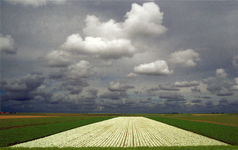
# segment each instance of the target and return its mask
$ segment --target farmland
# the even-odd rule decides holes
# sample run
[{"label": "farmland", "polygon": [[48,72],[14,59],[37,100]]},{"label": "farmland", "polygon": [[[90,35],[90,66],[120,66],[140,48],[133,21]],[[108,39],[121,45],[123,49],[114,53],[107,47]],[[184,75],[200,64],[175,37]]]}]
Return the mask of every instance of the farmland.
[{"label": "farmland", "polygon": [[[31,113],[27,114],[16,114],[16,116],[38,116],[34,118],[29,118],[7,119],[0,119],[0,147],[14,145],[12,144],[20,143],[31,140],[36,139],[71,129],[85,125],[119,116],[140,116],[160,118],[185,121],[192,120],[200,120],[201,122],[189,121],[195,124],[203,122],[203,123],[211,127],[214,124],[230,124],[228,125],[222,125],[220,132],[223,132],[225,137],[232,139],[226,127],[232,125],[236,125],[238,116],[237,114],[34,114]],[[238,149],[238,147],[236,146],[200,146],[193,147],[189,146],[181,147],[169,147],[169,149],[231,149]],[[74,148],[60,148],[63,149],[95,149],[93,148]],[[205,126],[202,128],[196,128],[194,132],[198,133],[197,131],[201,130],[205,130]],[[159,146],[154,149],[168,149],[168,147]],[[214,123],[205,123],[202,121],[211,121],[216,123]],[[141,149],[153,149],[153,147],[149,148],[145,147]],[[13,149],[27,149],[25,148],[10,148]],[[43,148],[46,149],[58,149],[56,148]],[[237,142],[234,136],[233,141]],[[112,149],[110,148],[99,148],[102,149]],[[48,116],[46,117],[39,117],[39,116]],[[188,128],[184,130],[192,130]],[[222,140],[219,136],[218,140]],[[114,149],[121,149],[119,148],[111,148]],[[135,149],[133,148],[125,148],[128,149]],[[1,148],[4,149],[10,149],[8,148]],[[33,148],[36,149],[42,149],[40,148]],[[177,126],[175,123],[173,126]],[[234,126],[236,130],[238,128]],[[237,131],[234,132],[236,135]]]},{"label": "farmland", "polygon": [[150,147],[165,146],[195,146],[208,145],[227,145],[227,144],[196,134],[162,123],[149,119],[142,117],[119,117],[100,122],[77,128],[56,134],[47,137],[32,141],[16,145],[16,147],[139,147],[146,146]]},{"label": "farmland", "polygon": [[29,118],[29,122],[26,120],[22,118],[18,119],[13,119],[6,120],[8,119],[1,120],[2,122],[6,122],[1,124],[0,137],[0,147],[6,146],[31,140],[50,135],[64,131],[81,126],[108,119],[112,117],[86,117],[88,116],[79,117],[77,116],[72,118],[71,117],[67,117],[45,118]]},{"label": "farmland", "polygon": [[154,115],[149,115],[147,116],[154,117],[163,117],[177,119],[183,120],[187,120],[199,122],[204,122],[208,123],[221,124],[225,125],[234,126],[238,127],[238,115],[236,114],[156,114]]}]

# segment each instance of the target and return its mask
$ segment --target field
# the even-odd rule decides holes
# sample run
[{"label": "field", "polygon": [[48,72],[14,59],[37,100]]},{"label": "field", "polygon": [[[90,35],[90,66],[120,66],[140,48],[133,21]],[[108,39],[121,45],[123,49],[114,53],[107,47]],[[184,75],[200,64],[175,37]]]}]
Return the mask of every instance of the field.
[{"label": "field", "polygon": [[77,128],[56,134],[43,138],[37,140],[15,145],[17,147],[71,147],[69,146],[76,147],[139,147],[146,146],[150,147],[165,146],[190,146],[213,145],[228,145],[226,144],[194,133],[193,133],[162,123],[147,118],[141,117],[119,117]]},{"label": "field", "polygon": [[[224,132],[225,138],[232,139],[228,133],[230,129],[225,127],[234,127],[234,134],[238,134],[236,125],[237,123],[236,119],[238,118],[238,114],[223,114],[219,115],[217,114],[211,115],[199,114],[163,114],[17,114],[15,115],[34,116],[47,116],[49,117],[29,118],[7,119],[0,119],[0,147],[8,146],[27,141],[50,135],[71,129],[88,124],[108,119],[119,116],[135,116],[156,117],[150,119],[166,119],[181,121],[195,120],[199,120],[201,122],[193,121],[189,121],[195,123],[203,123],[210,127],[215,124],[230,124],[228,125],[222,125],[221,132]],[[183,146],[181,147],[169,147],[171,149],[238,149],[238,146],[211,146],[203,147],[199,146],[195,147]],[[233,145],[237,145],[237,140],[233,136],[233,143],[229,142]],[[157,147],[157,149],[167,149],[168,147]],[[79,149],[94,149],[92,148],[76,148]],[[210,121],[214,123],[207,123],[203,121]],[[152,149],[154,148],[149,148],[143,147],[143,149]],[[172,126],[176,126],[180,123],[176,123]],[[209,131],[203,128],[205,133]],[[223,140],[218,137],[218,140],[223,141]],[[198,131],[202,128],[197,128]],[[16,149],[22,149],[20,148],[13,148]],[[47,149],[53,149],[51,148],[44,148]],[[99,148],[102,149],[108,149],[106,148]],[[128,149],[134,149],[132,148],[125,148]],[[5,147],[4,149],[10,149]],[[114,147],[109,149],[115,149]],[[185,129],[186,130],[192,130],[190,129]],[[73,147],[69,149],[74,149]],[[41,132],[37,131],[40,130]],[[193,132],[199,133],[194,131]]]},{"label": "field", "polygon": [[[187,120],[199,122],[204,122],[208,123],[219,124],[231,126],[235,126],[238,127],[238,115],[236,114],[161,114],[159,115],[154,115],[154,116],[170,118],[183,120]],[[153,115],[148,115],[151,116]]]}]

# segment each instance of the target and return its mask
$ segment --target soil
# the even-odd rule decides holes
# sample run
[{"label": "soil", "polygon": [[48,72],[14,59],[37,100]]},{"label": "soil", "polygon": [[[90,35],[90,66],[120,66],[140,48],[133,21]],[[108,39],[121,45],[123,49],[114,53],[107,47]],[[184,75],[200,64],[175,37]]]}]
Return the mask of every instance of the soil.
[{"label": "soil", "polygon": [[0,115],[0,119],[8,119],[21,118],[33,118],[46,117],[53,117],[51,116],[32,116],[18,115]]}]

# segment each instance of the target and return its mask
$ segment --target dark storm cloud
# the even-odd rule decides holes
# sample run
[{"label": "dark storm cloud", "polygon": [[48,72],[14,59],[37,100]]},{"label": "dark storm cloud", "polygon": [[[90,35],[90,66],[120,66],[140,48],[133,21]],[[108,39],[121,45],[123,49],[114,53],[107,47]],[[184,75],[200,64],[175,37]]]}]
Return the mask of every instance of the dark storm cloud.
[{"label": "dark storm cloud", "polygon": [[50,72],[48,76],[49,76],[49,79],[55,79],[55,80],[63,78],[64,74],[63,72],[59,71],[57,72]]},{"label": "dark storm cloud", "polygon": [[216,72],[216,77],[208,77],[208,78],[203,80],[203,84],[204,83],[208,85],[207,88],[207,90],[213,94],[216,94],[218,96],[231,96],[233,95],[233,91],[232,93],[231,88],[233,87],[234,83],[228,80],[227,75],[227,74],[224,69],[217,69]]},{"label": "dark storm cloud", "polygon": [[33,73],[29,73],[28,75],[16,80],[14,80],[10,82],[5,81],[1,82],[1,90],[8,92],[29,92],[33,91],[41,85],[45,80],[45,78],[42,73],[36,72],[31,72]]},{"label": "dark storm cloud", "polygon": [[33,100],[37,95],[41,95],[41,93],[38,93],[36,92],[37,88],[41,86],[45,80],[45,78],[42,73],[38,72],[32,72],[23,77],[19,79],[13,80],[8,82],[6,81],[2,81],[1,84],[1,90],[5,92],[7,92],[6,93],[2,95],[2,100],[6,101],[9,100],[26,101]]},{"label": "dark storm cloud", "polygon": [[89,93],[84,97],[87,99],[96,99],[97,97],[98,90],[96,89],[91,88],[91,90],[90,88],[87,92]]},{"label": "dark storm cloud", "polygon": [[71,78],[68,79],[62,83],[59,89],[60,90],[64,90],[69,91],[70,94],[80,94],[82,91],[84,86],[85,87],[89,86],[89,84],[84,80],[80,78],[76,79],[69,79]]}]

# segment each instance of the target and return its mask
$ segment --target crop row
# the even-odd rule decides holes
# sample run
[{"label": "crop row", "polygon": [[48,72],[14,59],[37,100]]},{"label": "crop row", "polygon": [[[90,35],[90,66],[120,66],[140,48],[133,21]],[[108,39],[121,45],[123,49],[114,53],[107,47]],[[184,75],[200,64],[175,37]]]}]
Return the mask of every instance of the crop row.
[{"label": "crop row", "polygon": [[226,144],[194,133],[193,133],[162,123],[147,118],[141,117],[119,117],[99,122],[85,126],[73,129],[43,138],[36,140],[16,145],[13,147],[138,147],[147,146],[151,147],[164,146],[188,146],[211,145],[228,145]]}]

